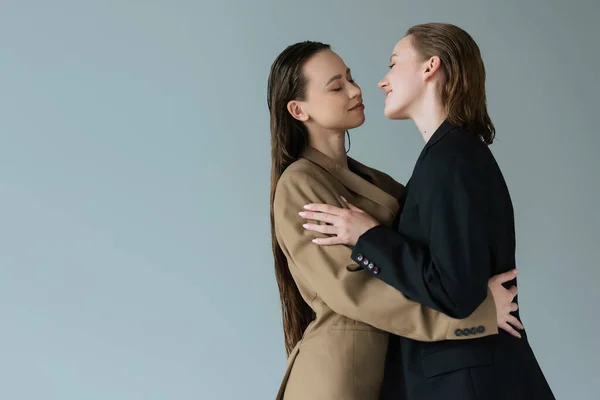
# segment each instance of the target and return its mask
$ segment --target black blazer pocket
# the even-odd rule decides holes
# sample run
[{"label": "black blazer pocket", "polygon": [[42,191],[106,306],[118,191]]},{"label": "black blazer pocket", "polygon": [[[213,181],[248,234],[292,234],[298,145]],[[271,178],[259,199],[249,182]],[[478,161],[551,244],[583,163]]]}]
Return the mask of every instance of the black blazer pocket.
[{"label": "black blazer pocket", "polygon": [[490,348],[482,346],[474,347],[459,347],[443,349],[430,353],[421,355],[421,365],[424,376],[429,378],[466,368],[474,367],[487,366],[493,364],[493,356]]}]

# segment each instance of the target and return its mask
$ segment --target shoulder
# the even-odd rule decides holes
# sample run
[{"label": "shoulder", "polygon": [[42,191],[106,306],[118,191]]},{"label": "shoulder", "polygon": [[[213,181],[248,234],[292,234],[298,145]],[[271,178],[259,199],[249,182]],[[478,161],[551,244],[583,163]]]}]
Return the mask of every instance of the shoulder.
[{"label": "shoulder", "polygon": [[292,203],[309,201],[310,202],[326,202],[331,201],[331,198],[335,198],[335,185],[332,181],[334,178],[325,170],[318,165],[306,159],[301,158],[288,166],[279,179],[276,186],[274,197],[275,205],[279,204],[285,206]]},{"label": "shoulder", "polygon": [[325,203],[334,204],[336,197],[333,186],[325,171],[317,165],[306,159],[300,159],[288,166],[282,174],[277,183],[273,200],[273,209],[275,220],[285,220],[296,221],[298,212],[301,211],[304,205],[310,203]]},{"label": "shoulder", "polygon": [[322,168],[310,161],[304,158],[300,158],[286,168],[279,180],[277,185],[277,189],[290,186],[291,185],[318,185],[327,181],[327,177]]},{"label": "shoulder", "polygon": [[464,131],[459,128],[456,128],[449,132],[435,144],[431,146],[425,159],[427,165],[437,167],[441,170],[449,172],[456,168],[467,167],[473,167],[483,162],[489,161],[491,153],[487,145],[482,141],[478,135],[473,133]]},{"label": "shoulder", "polygon": [[454,129],[429,148],[427,154],[423,160],[422,177],[425,182],[436,182],[429,190],[441,190],[445,187],[455,190],[459,187],[467,187],[482,190],[487,186],[488,174],[495,162],[493,157],[487,145],[475,134],[458,129]]}]

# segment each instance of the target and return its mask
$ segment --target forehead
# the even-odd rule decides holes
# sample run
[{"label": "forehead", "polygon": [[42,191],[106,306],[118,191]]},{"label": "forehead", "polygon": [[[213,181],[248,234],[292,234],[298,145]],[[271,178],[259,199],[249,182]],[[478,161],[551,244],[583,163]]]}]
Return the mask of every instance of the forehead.
[{"label": "forehead", "polygon": [[410,36],[407,36],[402,39],[396,44],[394,48],[393,53],[397,55],[404,55],[412,53],[413,51],[411,44],[411,40]]},{"label": "forehead", "polygon": [[325,84],[329,79],[335,75],[340,74],[344,77],[346,74],[347,66],[339,55],[329,50],[323,50],[311,57],[305,64],[303,70],[304,74],[309,82],[312,82]]}]

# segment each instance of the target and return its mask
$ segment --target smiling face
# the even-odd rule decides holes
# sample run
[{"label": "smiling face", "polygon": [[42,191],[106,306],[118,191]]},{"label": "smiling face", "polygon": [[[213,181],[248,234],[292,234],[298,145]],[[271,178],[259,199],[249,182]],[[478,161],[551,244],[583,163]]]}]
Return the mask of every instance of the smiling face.
[{"label": "smiling face", "polygon": [[316,54],[307,61],[303,68],[303,75],[307,82],[306,97],[303,101],[293,100],[288,103],[288,110],[296,118],[309,126],[334,131],[343,131],[355,128],[363,124],[365,120],[364,108],[361,89],[352,78],[351,72],[339,55],[329,50],[324,50]]},{"label": "smiling face", "polygon": [[388,119],[407,119],[412,118],[415,110],[420,103],[425,93],[427,86],[427,77],[425,73],[427,69],[427,61],[411,46],[411,37],[407,36],[397,43],[390,59],[390,70],[386,76],[379,82],[378,86],[386,92],[386,96],[384,113]]}]

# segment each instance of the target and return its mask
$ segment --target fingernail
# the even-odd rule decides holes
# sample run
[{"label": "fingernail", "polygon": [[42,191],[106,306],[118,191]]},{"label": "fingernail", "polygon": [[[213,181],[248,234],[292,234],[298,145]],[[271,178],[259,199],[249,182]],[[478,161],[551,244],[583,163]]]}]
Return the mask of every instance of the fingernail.
[{"label": "fingernail", "polygon": [[349,202],[342,196],[340,196],[341,198],[344,202]]},{"label": "fingernail", "polygon": [[519,333],[517,337],[520,339],[522,338],[522,337]]},{"label": "fingernail", "polygon": [[299,212],[299,215],[303,217],[307,215],[307,213],[305,212]]},{"label": "fingernail", "polygon": [[318,242],[318,239],[313,239],[312,242],[318,244],[319,240]]},{"label": "fingernail", "polygon": [[303,224],[303,227],[307,229],[309,226],[309,224]]},{"label": "fingernail", "polygon": [[307,209],[311,209],[311,205],[309,204],[307,205],[305,205],[304,208]]},{"label": "fingernail", "polygon": [[514,274],[518,274],[519,272],[519,270],[515,268],[514,270]]}]

